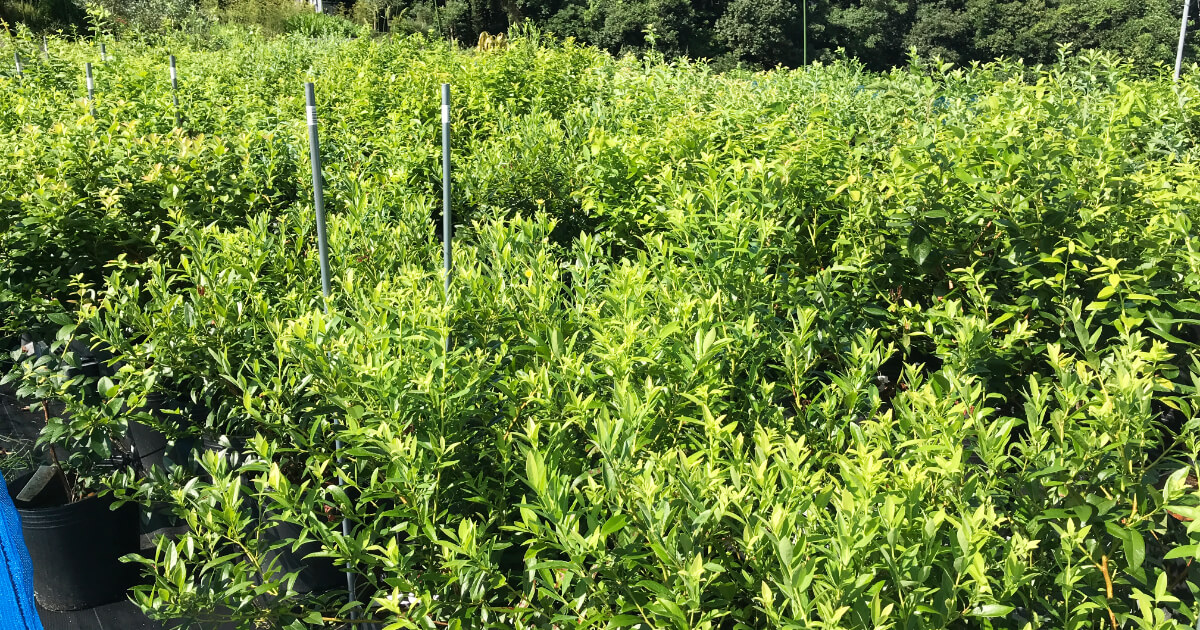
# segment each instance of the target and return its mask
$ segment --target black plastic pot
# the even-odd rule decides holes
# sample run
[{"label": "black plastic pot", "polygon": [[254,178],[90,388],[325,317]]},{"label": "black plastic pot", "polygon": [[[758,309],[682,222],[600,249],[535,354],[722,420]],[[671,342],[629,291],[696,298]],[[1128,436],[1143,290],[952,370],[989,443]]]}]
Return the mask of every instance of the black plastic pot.
[{"label": "black plastic pot", "polygon": [[10,335],[0,335],[0,375],[9,371],[16,363],[13,357],[14,353],[19,352],[20,348],[19,337]]},{"label": "black plastic pot", "polygon": [[138,421],[130,421],[128,425],[128,434],[141,470],[149,472],[154,467],[164,467],[164,457],[169,445],[166,436],[157,430]]},{"label": "black plastic pot", "polygon": [[98,353],[80,341],[71,341],[68,348],[75,358],[76,365],[64,365],[64,373],[68,378],[80,375],[91,378],[96,378],[100,376],[110,376],[114,373],[104,362],[112,356]]},{"label": "black plastic pot", "polygon": [[202,450],[216,452],[220,453],[229,451],[238,452],[243,452],[250,438],[241,436],[215,436],[205,435],[200,440]]},{"label": "black plastic pot", "polygon": [[[17,506],[25,541],[33,563],[35,599],[44,608],[54,611],[81,610],[123,599],[138,577],[138,565],[119,562],[120,556],[139,553],[139,515],[137,505],[127,503],[114,511],[112,497],[91,497],[72,504],[32,509]],[[26,474],[9,484],[8,491],[15,497],[32,475]]]},{"label": "black plastic pot", "polygon": [[303,594],[326,592],[340,587],[344,588],[346,583],[344,572],[334,564],[333,559],[325,557],[308,558],[304,556],[321,550],[320,542],[310,540],[293,551],[291,543],[300,536],[303,528],[298,524],[287,522],[279,522],[261,532],[264,538],[270,544],[286,540],[290,543],[269,551],[264,554],[267,561],[275,564],[282,573],[298,572],[294,587],[295,592]]},{"label": "black plastic pot", "polygon": [[[154,467],[164,467],[164,457],[169,457],[175,464],[183,464],[192,459],[196,441],[193,437],[181,437],[173,440],[156,429],[137,421],[130,421],[128,434],[137,456],[140,467],[145,472]],[[190,402],[182,402],[177,398],[158,393],[147,396],[143,410],[154,416],[161,426],[174,427],[172,433],[177,436],[182,435],[202,421],[202,414],[206,413],[200,406]]]}]

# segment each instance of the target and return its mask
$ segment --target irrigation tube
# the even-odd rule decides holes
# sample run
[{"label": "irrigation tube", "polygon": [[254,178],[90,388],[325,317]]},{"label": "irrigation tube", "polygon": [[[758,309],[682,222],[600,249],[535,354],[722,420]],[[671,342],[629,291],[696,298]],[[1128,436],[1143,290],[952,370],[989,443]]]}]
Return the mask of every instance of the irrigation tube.
[{"label": "irrigation tube", "polygon": [[1181,72],[1182,61],[1184,50],[1188,19],[1189,17],[1190,0],[1184,0],[1182,14],[1181,25],[1177,50],[1177,56],[1174,71],[1174,81],[1178,82]]},{"label": "irrigation tube", "polygon": [[[330,277],[323,197],[323,181],[321,171],[321,160],[319,148],[315,94],[313,82],[306,82],[305,87],[306,109],[314,192],[314,204],[317,226],[318,250],[320,263],[323,297],[330,298]],[[350,602],[356,601],[355,577],[348,562],[345,574]],[[350,520],[345,516],[342,521],[342,534],[348,539],[351,534]],[[337,460],[340,468],[343,460],[341,456],[342,444],[340,440],[335,440],[335,448],[338,453]],[[328,315],[328,300],[326,300],[325,310]],[[342,482],[339,477],[338,484]]]}]

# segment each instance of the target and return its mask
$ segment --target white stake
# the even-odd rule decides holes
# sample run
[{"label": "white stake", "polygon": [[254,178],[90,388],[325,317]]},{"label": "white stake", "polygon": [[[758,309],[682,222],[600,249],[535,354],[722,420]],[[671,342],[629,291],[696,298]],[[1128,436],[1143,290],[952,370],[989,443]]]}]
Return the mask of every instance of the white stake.
[{"label": "white stake", "polygon": [[444,289],[447,301],[449,300],[450,278],[452,267],[452,230],[451,185],[450,130],[450,84],[442,84],[441,91],[442,150],[443,186],[443,232],[444,276]]},{"label": "white stake", "polygon": [[1174,81],[1178,82],[1181,72],[1187,26],[1189,16],[1190,0],[1184,0],[1179,38],[1177,50],[1177,56],[1174,71]]},{"label": "white stake", "polygon": [[92,71],[92,65],[90,62],[85,64],[85,72],[87,93],[90,106],[91,115],[95,118],[96,114],[94,94],[94,81]]}]

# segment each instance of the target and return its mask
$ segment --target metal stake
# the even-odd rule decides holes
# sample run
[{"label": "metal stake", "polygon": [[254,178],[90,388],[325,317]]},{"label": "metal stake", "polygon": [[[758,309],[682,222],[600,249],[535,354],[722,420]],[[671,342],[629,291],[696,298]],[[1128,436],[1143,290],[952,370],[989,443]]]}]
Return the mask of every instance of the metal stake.
[{"label": "metal stake", "polygon": [[85,66],[86,85],[88,98],[90,106],[91,114],[94,119],[96,116],[95,102],[94,95],[94,81],[92,71],[92,65],[89,61]]},{"label": "metal stake", "polygon": [[101,61],[103,62],[107,61],[106,45],[103,43],[100,44]]},{"label": "metal stake", "polygon": [[16,73],[19,78],[23,79],[23,71],[19,52],[14,49],[14,60]]},{"label": "metal stake", "polygon": [[807,66],[807,6],[808,0],[803,0],[803,8],[802,41],[802,53],[803,65]]},{"label": "metal stake", "polygon": [[1182,64],[1189,13],[1190,0],[1184,0],[1179,38],[1177,50],[1177,56],[1174,71],[1174,81],[1177,83],[1180,77]]},{"label": "metal stake", "polygon": [[47,36],[43,34],[42,39],[42,50],[48,62],[50,58],[48,49],[48,45]]},{"label": "metal stake", "polygon": [[[317,126],[315,92],[313,83],[307,81],[305,85],[306,107],[314,192],[314,203],[317,225],[318,249],[320,263],[323,297],[330,298],[330,277],[323,197],[323,183]],[[351,566],[347,563],[346,578],[350,601],[356,601],[355,577],[351,570]],[[342,534],[348,538],[352,535],[349,518],[342,518]],[[341,440],[335,440],[335,448],[339,454],[337,460],[340,466],[343,460],[341,456],[342,444]],[[328,301],[326,299],[325,310],[328,315]],[[338,484],[342,482],[339,477]]]},{"label": "metal stake", "polygon": [[450,136],[450,86],[447,82],[441,85],[442,155],[443,185],[443,232],[444,284],[445,298],[449,302],[450,277],[452,266],[452,236],[451,179]]},{"label": "metal stake", "polygon": [[175,111],[175,120],[177,128],[182,125],[182,119],[179,102],[178,95],[177,76],[176,59],[174,55],[169,55],[169,68],[172,91],[173,102]]},{"label": "metal stake", "polygon": [[314,192],[314,205],[316,214],[319,255],[323,296],[330,297],[330,283],[323,197],[323,181],[321,171],[321,161],[318,135],[314,85],[310,82],[305,84],[307,122],[309,134],[310,154]]}]

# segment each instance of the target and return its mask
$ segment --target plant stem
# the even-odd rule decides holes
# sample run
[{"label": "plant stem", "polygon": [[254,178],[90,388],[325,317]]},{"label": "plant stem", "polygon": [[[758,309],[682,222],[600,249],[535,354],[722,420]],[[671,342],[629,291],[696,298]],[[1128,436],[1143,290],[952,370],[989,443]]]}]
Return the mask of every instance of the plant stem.
[{"label": "plant stem", "polygon": [[[49,446],[49,452],[59,478],[68,492],[68,503],[72,503],[76,502],[75,489],[73,485],[66,476],[57,454],[57,445],[52,442]],[[45,423],[49,424],[48,408],[48,404],[46,400],[41,400]]]}]

